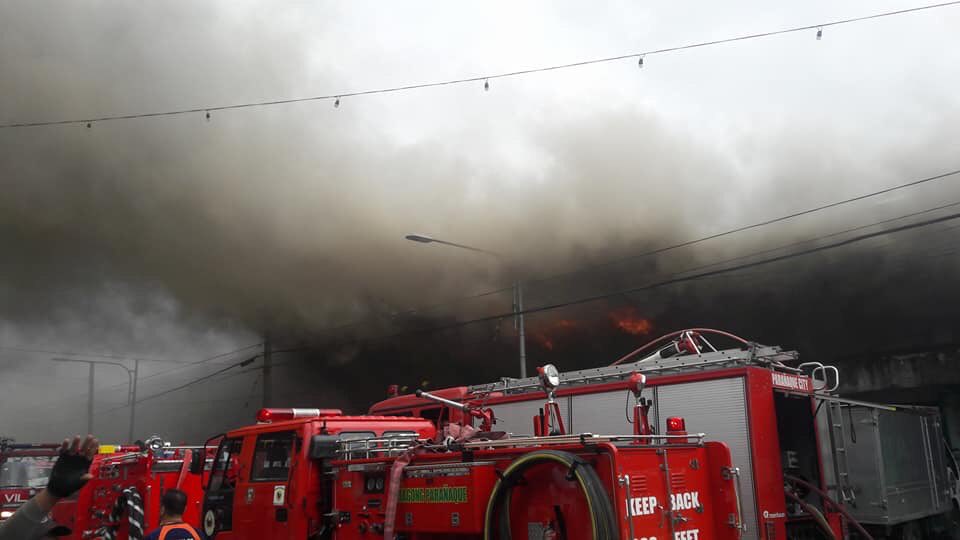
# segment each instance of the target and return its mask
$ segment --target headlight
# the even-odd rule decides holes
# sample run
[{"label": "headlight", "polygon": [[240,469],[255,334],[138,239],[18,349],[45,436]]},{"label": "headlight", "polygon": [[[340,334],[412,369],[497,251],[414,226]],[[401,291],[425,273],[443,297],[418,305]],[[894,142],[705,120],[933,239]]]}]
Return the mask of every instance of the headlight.
[{"label": "headlight", "polygon": [[0,511],[0,519],[5,519],[10,518],[13,514],[14,512],[6,510],[2,510],[4,511]]}]

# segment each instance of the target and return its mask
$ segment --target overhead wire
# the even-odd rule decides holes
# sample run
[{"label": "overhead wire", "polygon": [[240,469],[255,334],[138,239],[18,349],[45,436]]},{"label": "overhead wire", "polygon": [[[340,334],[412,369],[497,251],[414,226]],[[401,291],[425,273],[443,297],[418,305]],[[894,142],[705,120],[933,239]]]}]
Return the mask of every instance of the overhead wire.
[{"label": "overhead wire", "polygon": [[941,217],[861,235],[829,244],[806,249],[801,251],[749,262],[734,266],[687,275],[682,275],[698,269],[689,269],[672,274],[666,279],[638,286],[546,305],[528,308],[518,312],[501,313],[443,325],[413,330],[382,336],[351,340],[346,343],[358,343],[378,341],[411,335],[447,330],[478,323],[491,321],[520,314],[533,314],[597,301],[623,295],[650,290],[667,286],[766,265],[854,244],[873,238],[928,226],[960,218],[960,212]]},{"label": "overhead wire", "polygon": [[[766,265],[854,244],[873,238],[926,227],[960,218],[960,212],[860,235],[828,244],[720,269],[700,271],[728,261],[703,265],[673,273],[668,278],[643,285],[546,305],[523,309],[522,314],[533,314],[578,305],[649,290]],[[351,340],[347,343],[361,343],[379,341],[412,335],[437,332],[508,317],[517,314],[512,312],[486,316],[444,325],[412,330],[381,336]],[[239,362],[234,363],[214,372],[137,400],[137,404],[179,391],[227,372],[238,367],[246,367],[262,355],[258,354]],[[834,237],[845,232],[856,231],[889,223],[898,219],[904,219],[959,205],[960,201],[889,219],[829,234],[802,242],[807,243]],[[799,244],[795,243],[737,258],[741,259],[784,249]],[[309,351],[314,347],[300,347],[280,350],[275,352]],[[228,377],[261,370],[263,368],[252,368],[231,373]],[[104,414],[129,406],[125,405],[98,412]],[[273,367],[286,364],[282,361]]]},{"label": "overhead wire", "polygon": [[[925,184],[950,177],[960,175],[960,169],[953,170],[828,203],[753,223],[668,245],[614,260],[582,267],[566,272],[523,281],[524,286],[535,285],[655,255],[699,244],[724,237],[804,216],[901,190]],[[411,314],[459,303],[472,299],[493,295],[511,290],[511,285],[433,304],[427,308],[415,308],[396,313],[392,316]],[[830,235],[835,236],[926,213],[954,206],[959,203],[953,203],[898,217],[845,231],[841,231]],[[321,333],[325,334],[362,325],[380,317],[375,314],[347,323],[322,329]],[[780,247],[766,252],[784,249]]]},{"label": "overhead wire", "polygon": [[623,54],[498,73],[364,90],[332,93],[314,96],[278,99],[209,106],[197,106],[159,111],[122,114],[113,114],[91,117],[46,121],[14,122],[0,125],[1,129],[81,124],[89,127],[92,123],[121,120],[162,117],[202,113],[210,120],[210,112],[265,107],[315,101],[334,100],[334,106],[338,108],[343,98],[402,92],[437,87],[483,82],[486,90],[490,89],[489,81],[493,80],[567,69],[631,59],[639,59],[642,66],[642,60],[648,56],[694,49],[812,30],[818,30],[818,40],[824,28],[960,5],[960,0],[951,1],[822,22],[818,23],[747,34]]},{"label": "overhead wire", "polygon": [[111,359],[120,360],[167,363],[183,363],[185,362],[169,359],[161,359],[122,355],[73,351],[64,351],[40,349],[22,347],[0,346],[0,350],[40,354],[47,354],[63,356]]}]

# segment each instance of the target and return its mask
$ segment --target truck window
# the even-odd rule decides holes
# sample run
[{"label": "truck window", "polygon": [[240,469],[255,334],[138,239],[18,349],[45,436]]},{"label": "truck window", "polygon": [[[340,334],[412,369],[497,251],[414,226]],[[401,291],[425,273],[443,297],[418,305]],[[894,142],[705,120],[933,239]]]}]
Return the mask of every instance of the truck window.
[{"label": "truck window", "polygon": [[242,438],[224,440],[221,445],[213,465],[208,487],[208,491],[217,491],[225,489],[234,489],[236,482],[237,468],[242,445]]},{"label": "truck window", "polygon": [[341,449],[343,453],[342,459],[360,459],[369,457],[369,443],[366,441],[376,437],[375,432],[359,431],[357,432],[342,432],[338,435],[341,441]]},{"label": "truck window", "polygon": [[260,435],[257,440],[254,452],[250,482],[287,480],[290,466],[291,456],[296,432],[290,431],[289,432],[271,433]]}]

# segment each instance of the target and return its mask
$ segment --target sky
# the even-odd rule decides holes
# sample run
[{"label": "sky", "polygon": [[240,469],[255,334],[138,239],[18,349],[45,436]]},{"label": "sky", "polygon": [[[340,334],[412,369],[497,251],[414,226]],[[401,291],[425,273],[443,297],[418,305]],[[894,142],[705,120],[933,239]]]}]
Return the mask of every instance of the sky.
[{"label": "sky", "polygon": [[[142,396],[163,391],[245,358],[246,350],[192,366],[182,365],[258,343],[266,327],[291,335],[312,335],[361,317],[389,314],[502,286],[519,277],[542,277],[959,168],[956,159],[960,72],[960,6],[825,28],[820,41],[814,30],[645,57],[642,69],[634,59],[535,74],[452,86],[322,101],[156,118],[0,130],[0,235],[8,251],[0,277],[0,406],[18,418],[59,415],[44,425],[0,422],[0,433],[46,438],[85,422],[85,367],[49,361],[53,351],[151,358],[143,363]],[[918,6],[908,1],[801,2],[487,2],[171,2],[140,4],[106,1],[69,5],[11,0],[0,7],[0,124],[82,118],[324,95],[483,75],[644,51]],[[754,231],[658,262],[664,268],[735,255],[929,207],[959,197],[956,179],[949,179]],[[231,411],[224,422],[242,423],[257,405],[259,374],[253,370],[143,404],[143,424],[191,439],[208,433],[217,409]],[[125,436],[125,372],[104,366],[98,374],[97,410],[105,437]],[[509,263],[402,240],[414,231],[500,252]],[[588,293],[597,282],[587,279],[576,288]],[[318,381],[335,396],[336,381]]]}]

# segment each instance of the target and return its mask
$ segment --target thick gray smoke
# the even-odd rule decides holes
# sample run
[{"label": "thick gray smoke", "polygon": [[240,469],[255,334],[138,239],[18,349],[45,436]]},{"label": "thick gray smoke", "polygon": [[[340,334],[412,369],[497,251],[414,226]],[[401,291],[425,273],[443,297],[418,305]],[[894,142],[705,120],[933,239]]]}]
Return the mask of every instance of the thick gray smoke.
[{"label": "thick gray smoke", "polygon": [[[913,48],[878,52],[868,37],[887,27],[854,28],[809,56],[810,43],[786,39],[766,45],[770,58],[750,58],[746,45],[695,57],[655,57],[640,76],[620,64],[519,80],[494,80],[490,92],[463,87],[351,99],[334,108],[329,101],[171,117],[0,131],[0,232],[6,255],[0,267],[0,298],[9,342],[28,340],[101,351],[132,346],[188,360],[251,343],[265,329],[309,340],[349,321],[364,320],[350,335],[398,332],[393,314],[509,283],[519,276],[535,279],[955,168],[957,97],[938,86],[946,70],[938,59],[917,59],[946,38],[913,18],[904,30],[918,39]],[[521,29],[505,30],[514,48],[490,49],[494,64],[461,64],[429,50],[430,34],[417,43],[417,17],[396,12],[405,24],[387,26],[392,8],[357,6],[355,12],[236,3],[72,6],[9,2],[0,6],[0,123],[73,118],[314,95],[556,60],[543,43],[524,53]],[[954,179],[655,259],[647,259],[530,290],[530,302],[544,304],[649,281],[656,275],[926,208],[958,196]],[[500,252],[508,263],[454,249],[413,244],[402,239],[408,232],[420,232]],[[427,314],[442,318],[510,311],[500,296]],[[637,47],[581,28],[586,53]],[[857,81],[905,58],[904,76]],[[348,365],[358,352],[348,347],[330,353],[327,365]],[[545,22],[544,44],[558,38],[569,28],[552,19]],[[247,377],[225,392],[256,394],[256,381]],[[791,63],[780,81],[768,78],[771,62]],[[741,66],[725,73],[716,67],[720,53]],[[206,335],[205,345],[186,349],[174,342]],[[132,337],[145,323],[159,334],[145,341]],[[613,12],[589,15],[607,23],[619,18]],[[483,57],[484,49],[469,47],[464,58]],[[728,33],[746,30],[723,18]],[[830,56],[829,45],[855,59]],[[662,304],[647,308],[660,314],[674,309]],[[19,378],[12,366],[3,368],[4,377]],[[777,283],[765,283],[762,294],[777,290]],[[120,296],[124,308],[103,300]],[[649,34],[666,40],[667,28]],[[406,47],[391,52],[392,39]]]}]

